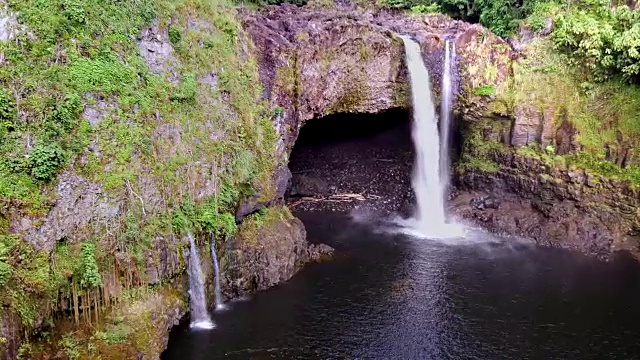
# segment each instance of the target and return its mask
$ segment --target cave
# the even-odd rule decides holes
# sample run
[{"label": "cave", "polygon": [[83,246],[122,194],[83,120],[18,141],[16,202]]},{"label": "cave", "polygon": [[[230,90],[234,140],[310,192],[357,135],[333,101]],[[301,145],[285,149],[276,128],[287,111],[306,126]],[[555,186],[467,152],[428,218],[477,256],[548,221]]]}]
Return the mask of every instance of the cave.
[{"label": "cave", "polygon": [[414,153],[411,135],[411,113],[399,107],[375,114],[351,113],[340,113],[310,120],[303,125],[290,155],[289,167],[292,173],[292,179],[288,193],[288,203],[297,210],[320,210],[343,211],[361,207],[387,212],[408,212],[413,201],[413,194],[411,188],[411,173]]}]

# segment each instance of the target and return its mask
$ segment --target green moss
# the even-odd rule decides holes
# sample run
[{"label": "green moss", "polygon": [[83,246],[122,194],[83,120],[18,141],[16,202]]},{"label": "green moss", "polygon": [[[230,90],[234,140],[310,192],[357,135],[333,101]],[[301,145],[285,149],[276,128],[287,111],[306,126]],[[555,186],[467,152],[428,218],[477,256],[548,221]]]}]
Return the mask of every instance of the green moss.
[{"label": "green moss", "polygon": [[344,80],[345,87],[343,92],[333,105],[332,105],[326,110],[326,114],[350,112],[356,112],[368,97],[368,90],[366,82],[359,79],[351,79],[353,78]]},{"label": "green moss", "polygon": [[471,92],[476,95],[481,96],[490,96],[494,94],[495,92],[495,86],[493,85],[481,85],[481,86],[474,88]]},{"label": "green moss", "polygon": [[500,166],[495,162],[490,160],[474,157],[470,157],[461,162],[457,167],[458,171],[463,172],[474,169],[489,173],[495,173],[500,170]]},{"label": "green moss", "polygon": [[261,233],[268,233],[273,232],[277,223],[283,221],[291,220],[293,216],[287,207],[284,206],[280,207],[275,207],[263,208],[257,212],[246,217],[243,221],[238,232],[237,239],[251,246],[257,245]]},{"label": "green moss", "polygon": [[495,133],[499,133],[503,132],[506,125],[502,121],[492,118],[488,118],[476,123],[465,123],[465,126],[461,129],[463,142],[461,156],[456,165],[456,171],[463,172],[472,169],[477,169],[488,172],[496,172],[500,169],[499,165],[493,159],[495,155],[509,150],[497,139],[487,138],[485,133],[489,130]]},{"label": "green moss", "polygon": [[538,147],[518,150],[521,155],[541,158],[547,165],[579,167],[596,174],[623,179],[635,182],[637,172],[634,165],[624,169],[606,159],[607,148],[615,148],[623,145],[629,148],[632,156],[637,157],[640,153],[640,127],[636,118],[640,111],[640,88],[617,81],[610,81],[596,84],[585,81],[586,76],[581,69],[571,65],[566,58],[554,52],[548,40],[538,40],[527,46],[527,56],[514,65],[514,76],[509,88],[496,88],[496,100],[489,107],[491,112],[514,116],[515,104],[532,106],[542,113],[552,113],[554,118],[544,120],[553,122],[552,126],[556,128],[564,121],[569,121],[577,131],[575,140],[580,146],[581,152],[567,156],[553,156]]},{"label": "green moss", "polygon": [[393,101],[395,106],[405,108],[409,107],[411,103],[411,96],[409,84],[408,82],[402,82],[398,83],[394,89],[393,96]]},{"label": "green moss", "polygon": [[[7,310],[18,314],[27,334],[32,333],[41,320],[53,317],[61,308],[58,299],[70,300],[74,291],[98,301],[113,275],[119,286],[144,288],[146,260],[156,237],[170,238],[189,230],[229,236],[236,232],[233,210],[241,196],[253,193],[256,184],[267,184],[278,160],[273,157],[277,137],[271,121],[275,111],[262,101],[256,62],[251,56],[252,45],[237,20],[235,8],[227,1],[131,0],[117,2],[86,0],[12,0],[9,5],[35,36],[20,36],[15,41],[0,43],[6,61],[0,69],[0,283],[9,290],[0,294],[0,300]],[[8,234],[8,215],[36,216],[45,215],[53,202],[58,174],[68,168],[101,186],[105,195],[118,199],[122,215],[106,224],[91,224],[78,232],[94,235],[79,243],[69,244],[62,238],[52,251],[35,249],[19,236]],[[151,73],[137,48],[136,37],[155,18],[159,19],[160,31],[168,31],[176,60],[167,71],[181,80],[175,85],[163,76]],[[150,329],[131,328],[131,333],[116,324],[104,329],[99,341],[119,345],[126,334],[150,334]],[[94,127],[81,117],[86,104],[105,112],[106,116]],[[151,205],[139,200],[138,195],[149,189],[149,180],[157,191]],[[198,190],[205,187],[203,180],[216,184],[216,193],[203,197]],[[214,87],[200,80],[214,72],[218,80]],[[204,22],[202,26],[187,26],[194,13]],[[52,346],[71,349],[70,342],[56,343]],[[181,245],[176,242],[174,252],[181,254]],[[263,195],[269,197],[273,190],[267,187]],[[118,291],[110,294],[126,301]],[[147,339],[141,337],[138,341],[142,345]],[[142,173],[147,182],[139,181]]]}]

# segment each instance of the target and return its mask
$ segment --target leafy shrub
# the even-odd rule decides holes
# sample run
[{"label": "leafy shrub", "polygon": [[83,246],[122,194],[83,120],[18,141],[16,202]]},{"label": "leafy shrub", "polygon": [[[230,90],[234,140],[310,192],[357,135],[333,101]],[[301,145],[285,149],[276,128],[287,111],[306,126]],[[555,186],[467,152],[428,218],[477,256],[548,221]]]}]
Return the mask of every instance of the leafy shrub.
[{"label": "leafy shrub", "polygon": [[418,5],[411,7],[411,12],[418,14],[427,14],[440,13],[442,12],[442,8],[437,3],[433,3],[429,5]]},{"label": "leafy shrub", "polygon": [[54,178],[58,171],[67,161],[67,153],[62,149],[58,143],[52,143],[45,145],[37,145],[30,153],[31,175],[36,179],[46,182],[50,181]]},{"label": "leafy shrub", "polygon": [[74,93],[67,96],[64,101],[55,108],[46,124],[50,137],[55,138],[59,136],[65,135],[72,131],[78,122],[81,113],[84,108],[81,97]]},{"label": "leafy shrub", "polygon": [[113,325],[109,324],[104,331],[96,331],[93,337],[96,339],[103,341],[108,344],[118,344],[124,342],[128,338],[131,333],[131,327],[125,324],[119,324]]},{"label": "leafy shrub", "polygon": [[479,22],[489,28],[498,35],[503,36],[508,36],[512,34],[517,27],[520,20],[526,17],[527,13],[525,7],[521,6],[519,0],[479,0],[473,4],[478,7]]},{"label": "leafy shrub", "polygon": [[182,102],[189,102],[195,100],[196,92],[196,87],[197,85],[195,75],[191,74],[187,74],[183,76],[183,77],[181,82],[175,90],[173,95],[171,96],[171,100]]},{"label": "leafy shrub", "polygon": [[568,54],[575,63],[586,67],[591,70],[596,81],[603,81],[616,76],[621,76],[629,82],[640,82],[640,11],[630,9],[624,5],[616,8],[610,9],[607,2],[603,0],[583,0],[580,5],[556,16],[555,21],[555,29],[552,35],[554,46]]},{"label": "leafy shrub", "polygon": [[85,14],[85,10],[83,4],[80,0],[63,0],[63,6],[64,14],[72,23],[81,24],[85,23],[86,19]]},{"label": "leafy shrub", "polygon": [[176,45],[181,41],[182,37],[180,30],[175,26],[174,25],[170,25],[168,29],[168,37],[170,42],[174,45]]},{"label": "leafy shrub", "polygon": [[69,336],[65,336],[59,341],[58,345],[65,353],[69,360],[76,360],[80,358],[80,352],[78,343],[74,339]]},{"label": "leafy shrub", "polygon": [[476,95],[483,96],[490,96],[494,94],[495,92],[495,86],[492,84],[488,85],[482,85],[478,87],[473,89],[472,93]]},{"label": "leafy shrub", "polygon": [[4,287],[10,279],[12,271],[12,267],[9,263],[9,259],[10,255],[9,253],[11,249],[4,241],[0,241],[0,287]]},{"label": "leafy shrub", "polygon": [[91,59],[83,57],[77,57],[71,64],[68,70],[71,83],[80,93],[91,92],[117,93],[130,86],[136,82],[136,75],[135,70],[116,59]]},{"label": "leafy shrub", "polygon": [[102,281],[97,262],[95,258],[95,244],[88,242],[84,242],[81,247],[82,263],[82,273],[80,281],[80,285],[85,288],[94,288],[102,285]]},{"label": "leafy shrub", "polygon": [[532,30],[538,32],[544,29],[547,25],[548,20],[552,18],[560,11],[561,7],[560,5],[552,0],[548,1],[543,1],[530,3],[527,7],[527,11],[530,15],[525,20],[528,25],[530,25]]},{"label": "leafy shrub", "polygon": [[11,94],[4,88],[0,88],[0,126],[2,126],[6,129],[10,129],[13,125],[16,115],[15,100]]}]

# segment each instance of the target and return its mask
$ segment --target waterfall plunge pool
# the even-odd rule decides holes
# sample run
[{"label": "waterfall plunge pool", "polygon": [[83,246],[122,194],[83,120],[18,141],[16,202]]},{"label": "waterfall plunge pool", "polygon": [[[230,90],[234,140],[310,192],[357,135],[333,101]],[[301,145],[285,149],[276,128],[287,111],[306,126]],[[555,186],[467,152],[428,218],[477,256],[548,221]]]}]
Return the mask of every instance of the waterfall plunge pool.
[{"label": "waterfall plunge pool", "polygon": [[[405,121],[385,131],[325,146],[330,135],[349,135],[339,117],[333,126],[325,119],[322,123],[327,133],[312,131],[322,142],[301,147],[302,133],[291,156],[290,168],[294,173],[293,194],[301,197],[315,195],[311,206],[337,195],[360,195],[365,207],[351,207],[350,213],[333,205],[326,208],[300,207],[297,215],[304,221],[310,241],[327,243],[337,249],[333,261],[309,265],[288,282],[256,295],[248,301],[233,303],[228,311],[214,316],[218,327],[209,331],[192,331],[185,324],[174,329],[162,359],[536,359],[640,359],[640,270],[635,262],[622,259],[606,263],[564,250],[537,247],[531,244],[499,239],[480,231],[467,232],[464,238],[434,240],[383,231],[378,217],[370,217],[371,210],[400,211],[411,197],[407,188],[409,151]],[[438,129],[428,81],[419,48],[411,39],[403,38],[407,49],[407,61],[411,77],[414,111],[413,138],[416,150],[413,185],[417,205],[412,218],[418,230],[448,227],[444,208],[447,180],[448,161],[439,148],[444,132]],[[372,126],[370,122],[355,123],[353,118],[346,119],[358,133]],[[406,114],[392,112],[390,117],[402,120]]]},{"label": "waterfall plunge pool", "polygon": [[257,294],[247,301],[231,303],[228,311],[214,315],[217,328],[209,331],[192,331],[185,323],[172,331],[168,348],[161,357],[165,360],[204,359],[571,359],[628,359],[640,357],[640,272],[635,264],[622,259],[609,263],[604,263],[573,252],[505,241],[478,233],[477,238],[457,244],[439,242],[377,232],[375,226],[364,221],[354,221],[345,213],[304,212],[296,214],[304,221],[310,241],[322,241],[336,248],[336,255],[332,261],[307,266],[289,281],[269,290]]}]

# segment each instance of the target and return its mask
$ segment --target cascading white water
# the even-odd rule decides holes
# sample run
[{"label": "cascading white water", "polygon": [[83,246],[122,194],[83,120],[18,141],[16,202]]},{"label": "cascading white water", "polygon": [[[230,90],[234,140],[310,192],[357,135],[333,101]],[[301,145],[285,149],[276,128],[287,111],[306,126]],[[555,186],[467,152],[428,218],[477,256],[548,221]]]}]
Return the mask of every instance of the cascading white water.
[{"label": "cascading white water", "polygon": [[205,291],[204,278],[200,260],[194,238],[190,232],[188,238],[190,242],[190,249],[188,273],[189,281],[190,309],[191,323],[189,327],[201,329],[212,329],[214,325],[207,310],[207,307]]},{"label": "cascading white water", "polygon": [[447,190],[450,179],[450,159],[451,137],[450,131],[451,127],[452,104],[453,90],[452,73],[455,60],[455,44],[446,39],[445,48],[445,57],[443,67],[443,76],[441,84],[441,98],[440,121],[440,174],[443,197],[446,198]]},{"label": "cascading white water", "polygon": [[226,308],[222,300],[220,285],[220,275],[219,264],[215,244],[215,239],[213,235],[211,237],[211,253],[213,265],[214,273],[214,291],[215,298],[216,310],[222,310],[226,309]]},{"label": "cascading white water", "polygon": [[[446,183],[441,172],[441,148],[435,107],[433,102],[428,71],[424,64],[419,44],[409,37],[401,36],[405,46],[406,61],[411,83],[413,111],[413,120],[412,136],[416,153],[416,157],[412,184],[417,202],[417,209],[414,218],[403,222],[411,234],[423,237],[436,238],[464,236],[461,227],[446,223],[444,207],[444,194]],[[449,82],[451,78],[442,80]]]}]

